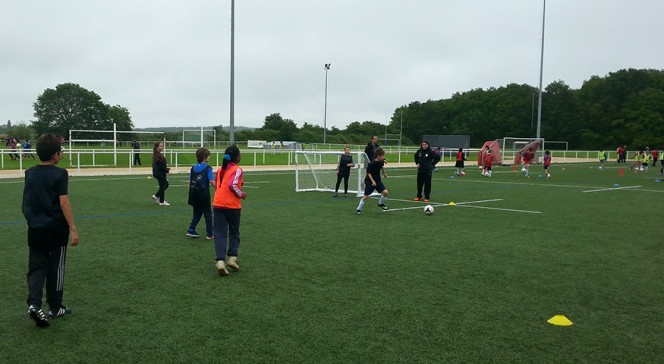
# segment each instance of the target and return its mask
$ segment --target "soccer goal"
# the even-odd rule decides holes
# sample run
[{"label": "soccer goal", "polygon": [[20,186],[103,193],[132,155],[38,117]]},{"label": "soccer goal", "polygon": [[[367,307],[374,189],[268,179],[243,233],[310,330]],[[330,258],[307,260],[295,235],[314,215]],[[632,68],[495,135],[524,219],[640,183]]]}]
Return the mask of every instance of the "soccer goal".
[{"label": "soccer goal", "polygon": [[[342,151],[295,151],[296,178],[296,192],[314,191],[325,192],[334,192],[337,179],[336,169],[339,163],[340,157],[345,153]],[[364,191],[365,164],[368,164],[368,159],[363,152],[356,151],[351,153],[355,165],[351,170],[349,178],[349,186],[348,193],[352,193],[358,196],[362,196]],[[339,192],[343,192],[343,179],[339,188]]]}]

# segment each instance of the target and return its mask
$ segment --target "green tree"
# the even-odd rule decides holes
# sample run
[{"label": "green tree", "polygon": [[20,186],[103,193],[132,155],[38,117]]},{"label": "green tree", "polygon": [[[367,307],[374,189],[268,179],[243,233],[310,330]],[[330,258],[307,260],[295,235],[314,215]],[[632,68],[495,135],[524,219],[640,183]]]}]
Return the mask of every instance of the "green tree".
[{"label": "green tree", "polygon": [[70,130],[74,129],[83,130],[112,130],[112,124],[116,122],[118,130],[132,130],[133,126],[128,109],[117,105],[112,107],[102,102],[100,96],[74,83],[65,83],[57,86],[53,89],[46,89],[37,99],[34,106],[36,120],[32,122],[32,127],[38,135],[49,132],[62,136],[68,136]]},{"label": "green tree", "polygon": [[[268,135],[274,135],[274,139],[271,140],[289,141],[294,140],[295,137],[298,130],[297,126],[292,120],[288,119],[283,119],[279,113],[275,113],[266,117],[264,123],[263,127],[261,129],[265,131],[270,130],[277,133],[271,133]],[[269,140],[271,139],[263,139],[265,140]]]}]

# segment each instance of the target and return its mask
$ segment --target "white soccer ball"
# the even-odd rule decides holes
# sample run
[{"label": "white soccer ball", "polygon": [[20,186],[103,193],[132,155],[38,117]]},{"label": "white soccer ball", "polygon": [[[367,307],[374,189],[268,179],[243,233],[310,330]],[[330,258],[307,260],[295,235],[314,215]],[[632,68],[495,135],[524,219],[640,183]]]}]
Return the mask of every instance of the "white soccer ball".
[{"label": "white soccer ball", "polygon": [[426,205],[423,210],[426,215],[430,215],[434,213],[434,209],[432,205]]}]

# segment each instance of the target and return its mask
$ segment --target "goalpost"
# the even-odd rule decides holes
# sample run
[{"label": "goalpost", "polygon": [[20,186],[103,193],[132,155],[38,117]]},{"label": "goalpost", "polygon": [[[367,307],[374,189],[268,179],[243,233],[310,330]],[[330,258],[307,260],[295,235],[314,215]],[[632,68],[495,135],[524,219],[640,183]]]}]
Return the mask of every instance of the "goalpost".
[{"label": "goalpost", "polygon": [[[162,137],[158,140],[165,142],[164,132],[127,131],[118,131],[115,122],[113,125],[113,130],[85,130],[69,129],[69,151],[73,150],[74,144],[79,143],[99,143],[101,147],[106,143],[112,143],[113,147],[113,165],[117,167],[118,141],[119,141],[118,134],[156,134]],[[80,139],[76,137],[76,133],[81,133],[91,135],[98,133],[104,134],[111,133],[112,135],[112,139]],[[72,163],[72,153],[69,153],[69,162]],[[92,166],[100,166],[94,163],[94,152],[93,154],[93,162]],[[133,149],[130,158],[130,163],[133,156]]]},{"label": "goalpost", "polygon": [[[297,150],[295,154],[296,178],[296,192],[314,191],[325,192],[334,192],[337,179],[336,169],[338,165],[340,158],[344,153],[343,151],[301,151]],[[364,178],[366,174],[365,165],[368,164],[368,158],[364,152],[355,151],[351,153],[355,165],[350,171],[348,192],[354,194],[359,197],[363,195],[364,191]],[[343,193],[343,179],[339,187],[339,191]]]}]

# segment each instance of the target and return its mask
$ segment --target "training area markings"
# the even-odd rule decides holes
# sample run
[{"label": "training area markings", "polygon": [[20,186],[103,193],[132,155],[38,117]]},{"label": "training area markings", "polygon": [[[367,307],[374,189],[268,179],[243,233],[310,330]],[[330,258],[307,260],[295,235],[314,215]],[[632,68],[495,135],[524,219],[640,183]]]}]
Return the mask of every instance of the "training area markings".
[{"label": "training area markings", "polygon": [[[494,210],[512,212],[525,213],[536,214],[540,214],[543,212],[536,211],[513,209],[500,208],[481,206],[476,206],[472,204],[475,204],[493,202],[503,201],[505,199],[491,199],[489,200],[484,200],[461,202],[455,203],[453,206],[457,207],[473,208]],[[418,206],[409,207],[401,208],[395,208],[382,211],[384,212],[389,212],[409,210],[416,209],[423,209],[424,204],[420,202],[417,202]],[[453,207],[451,205],[444,203],[429,203],[435,207],[446,207],[444,206]],[[409,200],[394,199],[390,199],[386,201],[413,202]]]},{"label": "training area markings", "polygon": [[583,193],[596,192],[600,192],[616,190],[633,189],[637,188],[641,188],[643,186],[626,186],[622,187],[614,187],[599,189],[582,191]]}]

